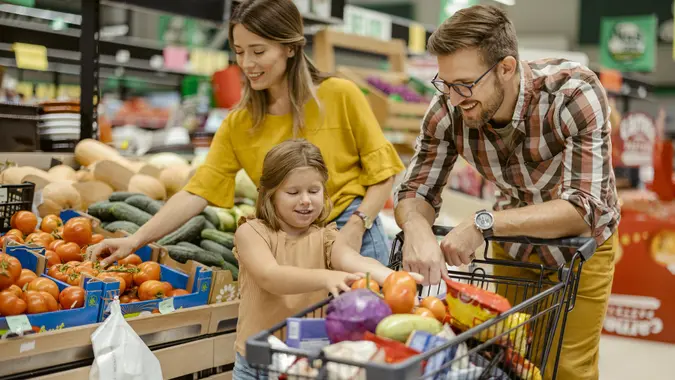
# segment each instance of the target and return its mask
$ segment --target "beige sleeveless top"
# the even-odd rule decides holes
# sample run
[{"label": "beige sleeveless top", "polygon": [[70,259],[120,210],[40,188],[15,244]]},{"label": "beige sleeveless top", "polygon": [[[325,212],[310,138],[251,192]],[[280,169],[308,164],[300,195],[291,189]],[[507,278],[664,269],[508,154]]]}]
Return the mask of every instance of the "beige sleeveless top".
[{"label": "beige sleeveless top", "polygon": [[[309,293],[290,295],[276,295],[268,292],[257,285],[247,272],[247,268],[240,263],[239,281],[240,295],[239,313],[236,332],[235,351],[245,356],[246,339],[279,323],[316,303],[328,297],[328,290],[323,290]],[[267,243],[278,264],[310,269],[331,269],[331,249],[338,232],[337,225],[332,223],[325,227],[313,226],[304,234],[299,236],[288,236],[282,231],[274,231],[259,219],[252,219],[247,221],[243,220],[238,224],[248,223]],[[235,241],[234,255],[239,259]],[[286,337],[276,336],[283,341]]]}]

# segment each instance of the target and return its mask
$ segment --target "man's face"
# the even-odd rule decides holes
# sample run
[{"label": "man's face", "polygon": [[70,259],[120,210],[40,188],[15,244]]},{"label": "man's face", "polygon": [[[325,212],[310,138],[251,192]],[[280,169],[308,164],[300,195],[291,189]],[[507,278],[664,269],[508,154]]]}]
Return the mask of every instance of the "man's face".
[{"label": "man's face", "polygon": [[[471,128],[479,128],[486,124],[495,114],[502,104],[504,99],[504,86],[499,79],[496,71],[496,67],[483,77],[472,89],[472,94],[469,98],[462,96],[451,87],[449,97],[452,105],[457,108],[462,115],[465,125]],[[450,55],[441,56],[437,57],[439,72],[438,77],[449,84],[460,84],[471,85],[492,66],[495,62],[483,62],[479,49],[462,49]]]}]

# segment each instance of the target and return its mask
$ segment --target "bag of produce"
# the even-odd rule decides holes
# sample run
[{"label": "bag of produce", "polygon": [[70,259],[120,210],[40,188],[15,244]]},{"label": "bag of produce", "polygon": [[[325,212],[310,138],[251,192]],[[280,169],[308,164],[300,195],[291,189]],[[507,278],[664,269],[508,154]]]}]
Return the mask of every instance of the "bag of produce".
[{"label": "bag of produce", "polygon": [[131,380],[162,380],[163,378],[159,361],[124,318],[120,306],[119,300],[115,299],[110,305],[111,314],[91,336],[93,350],[95,357],[89,376],[89,380],[116,380],[120,379]]}]

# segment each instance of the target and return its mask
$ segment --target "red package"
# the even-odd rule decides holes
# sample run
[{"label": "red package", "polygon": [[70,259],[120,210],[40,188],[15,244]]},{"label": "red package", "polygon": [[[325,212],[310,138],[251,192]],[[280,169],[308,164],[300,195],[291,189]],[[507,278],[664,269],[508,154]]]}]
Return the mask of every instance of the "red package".
[{"label": "red package", "polygon": [[411,357],[421,354],[420,352],[411,348],[400,342],[391,339],[380,337],[368,331],[366,331],[364,335],[363,340],[374,342],[377,346],[385,351],[385,359],[386,363],[396,363],[404,361]]}]

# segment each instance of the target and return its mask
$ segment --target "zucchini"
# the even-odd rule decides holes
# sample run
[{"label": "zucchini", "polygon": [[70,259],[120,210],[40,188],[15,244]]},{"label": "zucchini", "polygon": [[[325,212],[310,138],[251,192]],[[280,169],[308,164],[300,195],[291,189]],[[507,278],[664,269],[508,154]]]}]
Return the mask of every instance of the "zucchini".
[{"label": "zucchini", "polygon": [[190,260],[196,261],[207,266],[215,266],[221,268],[225,268],[225,262],[221,257],[206,251],[199,249],[199,250],[179,245],[164,245],[168,252],[171,258],[183,264]]},{"label": "zucchini", "polygon": [[205,250],[219,254],[226,261],[233,265],[238,267],[238,261],[231,250],[224,246],[214,241],[204,239],[200,243],[200,247]]},{"label": "zucchini", "polygon": [[234,246],[234,234],[232,233],[219,231],[215,229],[205,229],[201,231],[201,238],[204,239],[213,241],[222,245],[231,250]]},{"label": "zucchini", "polygon": [[132,222],[126,221],[115,221],[108,224],[104,227],[107,231],[111,232],[115,232],[121,230],[131,234],[135,233],[140,227]]},{"label": "zucchini", "polygon": [[152,215],[135,207],[123,202],[116,202],[112,207],[111,212],[117,221],[122,220],[131,222],[139,226],[143,225],[151,219]]},{"label": "zucchini", "polygon": [[90,215],[102,221],[114,221],[115,217],[113,216],[111,211],[112,207],[115,203],[115,202],[104,201],[100,201],[89,205],[87,212]]},{"label": "zucchini", "polygon": [[216,226],[220,225],[220,220],[215,209],[211,208],[211,206],[208,206],[202,211],[201,215],[205,216],[208,222],[212,223],[211,224]]},{"label": "zucchini", "polygon": [[160,202],[152,199],[145,195],[132,195],[124,200],[124,202],[135,207],[152,215],[155,215],[159,211],[163,204]]},{"label": "zucchini", "polygon": [[158,240],[157,244],[164,245],[175,245],[181,242],[188,241],[186,242],[192,241],[199,237],[200,233],[203,229],[206,221],[205,217],[201,215],[197,215],[189,220],[189,221],[175,231]]},{"label": "zucchini", "polygon": [[122,202],[124,201],[131,196],[136,195],[144,195],[140,193],[128,192],[124,192],[120,191],[118,192],[113,192],[109,197],[109,201],[114,202]]}]

